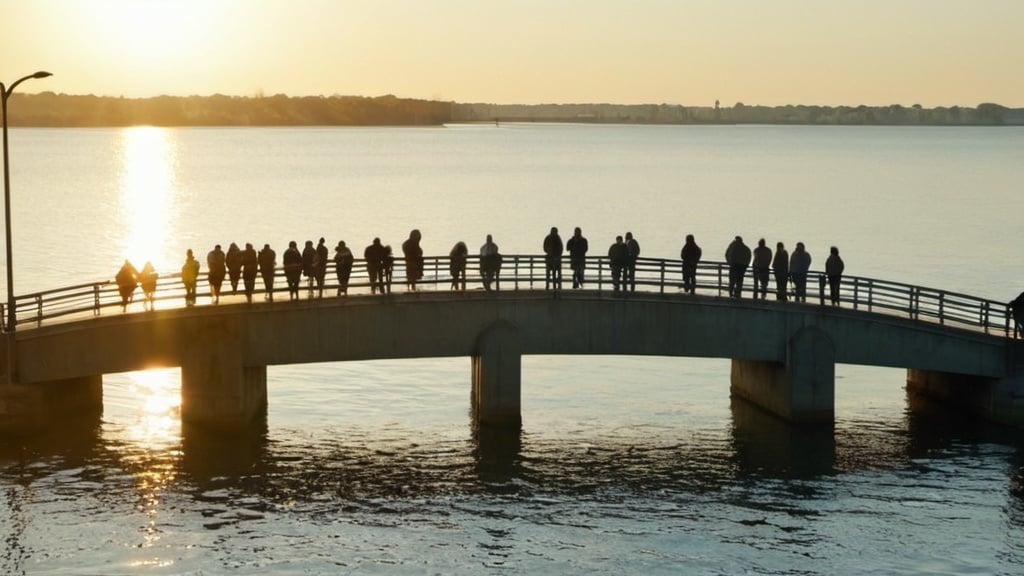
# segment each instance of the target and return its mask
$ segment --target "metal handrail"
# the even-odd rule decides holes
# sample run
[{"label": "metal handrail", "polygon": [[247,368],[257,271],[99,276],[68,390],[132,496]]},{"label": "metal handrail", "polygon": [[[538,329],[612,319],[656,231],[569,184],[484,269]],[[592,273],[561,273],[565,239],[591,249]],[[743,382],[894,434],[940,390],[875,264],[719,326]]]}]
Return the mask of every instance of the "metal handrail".
[{"label": "metal handrail", "polygon": [[[1013,319],[1008,304],[959,293],[889,281],[855,276],[843,276],[840,285],[840,307],[892,315],[1014,338]],[[20,295],[15,298],[17,325],[40,325],[44,322],[79,315],[100,315],[111,308],[119,311],[121,303],[117,285],[110,279]],[[543,290],[545,286],[545,257],[541,255],[514,255],[504,255],[495,288],[499,290]],[[681,293],[683,286],[681,260],[638,258],[635,269],[635,291],[642,293]],[[723,262],[705,261],[697,265],[695,290],[698,295],[724,297],[728,294],[729,265]],[[415,283],[418,290],[446,291],[454,289],[447,256],[424,257],[423,276]],[[610,260],[602,256],[586,258],[585,290],[614,291]],[[159,274],[154,301],[164,308],[171,302],[184,303],[185,292],[179,272]],[[809,272],[808,277],[808,304],[791,303],[795,305],[826,305],[828,301],[825,277],[822,272]],[[370,294],[371,290],[365,259],[355,259],[348,287],[348,294]],[[389,291],[407,292],[405,259],[395,258]],[[471,255],[466,260],[466,286],[475,289],[482,288],[479,257]],[[275,268],[273,295],[276,301],[288,301],[283,267]],[[334,296],[339,288],[333,265],[328,268],[323,289],[323,297]],[[567,256],[562,262],[562,289],[572,285],[572,273]],[[202,273],[197,288],[198,297],[210,298],[208,278]],[[744,281],[744,299],[753,295],[753,271],[748,268]],[[262,299],[265,293],[262,278],[257,276],[254,298]],[[131,310],[136,310],[145,297],[137,287]],[[305,298],[313,297],[305,276],[299,294]],[[775,300],[775,281],[770,278],[768,299]],[[225,279],[221,294],[231,297],[230,281]],[[792,285],[787,284],[789,299],[792,303]],[[238,294],[242,293],[243,283],[240,279]]]}]

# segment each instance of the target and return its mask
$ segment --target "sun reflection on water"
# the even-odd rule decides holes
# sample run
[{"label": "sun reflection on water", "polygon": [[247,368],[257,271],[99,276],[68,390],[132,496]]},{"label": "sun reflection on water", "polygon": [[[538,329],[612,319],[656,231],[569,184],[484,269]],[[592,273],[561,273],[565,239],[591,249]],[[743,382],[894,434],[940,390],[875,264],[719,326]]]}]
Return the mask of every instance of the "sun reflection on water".
[{"label": "sun reflection on water", "polygon": [[130,259],[140,270],[145,261],[151,261],[157,270],[166,269],[173,260],[165,251],[167,243],[166,239],[172,237],[173,232],[175,197],[177,193],[176,173],[178,153],[177,143],[172,130],[154,127],[133,127],[123,130],[121,147],[122,169],[120,174],[119,219],[123,224],[116,234],[124,257]]},{"label": "sun reflection on water", "polygon": [[[125,438],[127,448],[122,456],[133,472],[138,499],[136,503],[136,510],[145,516],[144,524],[139,527],[142,540],[138,546],[142,548],[151,548],[159,543],[163,532],[161,514],[165,507],[163,503],[164,495],[176,481],[181,457],[180,378],[178,369],[159,369],[128,373],[128,396],[138,402],[135,406],[135,416],[125,428]],[[145,566],[162,565],[165,561],[158,558],[145,559]]]}]

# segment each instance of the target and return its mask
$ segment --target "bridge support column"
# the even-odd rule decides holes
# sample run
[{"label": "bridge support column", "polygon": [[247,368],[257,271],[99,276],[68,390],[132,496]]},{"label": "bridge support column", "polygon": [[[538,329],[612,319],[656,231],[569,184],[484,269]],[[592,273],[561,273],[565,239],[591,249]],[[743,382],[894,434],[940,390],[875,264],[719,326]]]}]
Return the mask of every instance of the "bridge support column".
[{"label": "bridge support column", "polygon": [[934,371],[907,369],[907,387],[910,392],[923,395],[958,408],[989,421],[1024,429],[1024,374],[1019,369],[1017,375],[1001,379],[995,379]]},{"label": "bridge support column", "polygon": [[45,428],[51,425],[63,423],[70,419],[89,418],[98,418],[102,413],[102,374],[85,377],[29,384],[0,384],[0,431],[16,433],[23,432],[31,432]]},{"label": "bridge support column", "polygon": [[199,336],[188,344],[181,367],[181,416],[184,423],[216,427],[234,427],[248,425],[257,417],[265,413],[267,404],[266,366],[244,366],[241,349],[243,327],[240,322],[211,319],[209,325],[195,331]]},{"label": "bridge support column", "polygon": [[833,343],[826,333],[814,327],[800,329],[787,343],[787,356],[785,364],[767,361],[733,360],[731,374],[731,393],[747,400],[794,423],[831,423],[834,419],[834,396],[835,352]]},{"label": "bridge support column", "polygon": [[476,353],[472,356],[472,409],[477,424],[484,427],[517,429],[521,428],[521,346],[517,328],[508,322],[499,322],[490,326],[478,337]]}]

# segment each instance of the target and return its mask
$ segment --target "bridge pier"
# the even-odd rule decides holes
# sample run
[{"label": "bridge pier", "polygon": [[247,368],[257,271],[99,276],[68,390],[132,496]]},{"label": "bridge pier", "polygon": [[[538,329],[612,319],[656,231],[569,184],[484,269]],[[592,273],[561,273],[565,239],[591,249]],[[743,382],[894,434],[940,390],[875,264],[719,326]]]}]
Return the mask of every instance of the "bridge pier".
[{"label": "bridge pier", "polygon": [[181,367],[181,416],[183,423],[212,427],[236,427],[248,425],[265,412],[267,407],[267,385],[266,366],[245,366],[242,353],[243,327],[241,323],[209,320],[206,325],[193,331],[194,337],[184,354]]},{"label": "bridge pier", "polygon": [[33,432],[47,427],[54,423],[83,418],[98,418],[103,412],[102,402],[103,388],[101,374],[83,377],[39,383],[27,384],[6,383],[0,385],[0,432]]},{"label": "bridge pier", "polygon": [[521,428],[521,346],[518,328],[507,322],[497,322],[486,329],[477,339],[476,350],[472,358],[472,392],[471,396],[472,410],[477,424],[483,427],[517,429]]},{"label": "bridge pier", "polygon": [[747,400],[794,423],[830,423],[834,421],[835,376],[835,349],[830,337],[823,331],[812,326],[800,329],[787,342],[786,364],[781,364],[777,362],[733,359],[731,373],[731,394]]},{"label": "bridge pier", "polygon": [[1024,429],[1024,372],[1018,369],[1016,375],[1007,378],[997,379],[935,371],[907,369],[907,387],[911,392],[932,398],[944,404],[951,405],[992,422]]}]

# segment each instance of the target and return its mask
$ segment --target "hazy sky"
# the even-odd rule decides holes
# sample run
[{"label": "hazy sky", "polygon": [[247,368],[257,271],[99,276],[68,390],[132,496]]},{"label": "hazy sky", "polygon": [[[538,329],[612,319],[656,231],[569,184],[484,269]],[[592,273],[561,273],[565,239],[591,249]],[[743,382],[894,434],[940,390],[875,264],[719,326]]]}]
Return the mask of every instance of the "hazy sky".
[{"label": "hazy sky", "polygon": [[664,103],[689,105],[778,104],[974,106],[984,101],[1024,107],[1024,0],[187,0],[0,0],[0,81],[7,83],[40,69],[55,73],[51,79],[27,81],[18,91],[137,97],[168,95],[381,95],[492,103]]}]

